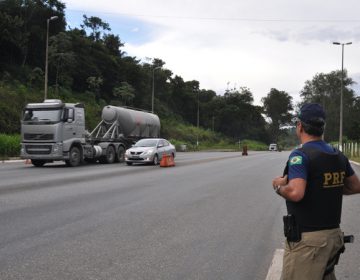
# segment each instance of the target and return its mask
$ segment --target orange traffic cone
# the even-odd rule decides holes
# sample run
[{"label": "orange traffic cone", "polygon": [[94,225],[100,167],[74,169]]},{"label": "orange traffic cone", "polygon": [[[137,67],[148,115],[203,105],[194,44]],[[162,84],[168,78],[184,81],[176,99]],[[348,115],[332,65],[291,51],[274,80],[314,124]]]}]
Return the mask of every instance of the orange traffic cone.
[{"label": "orange traffic cone", "polygon": [[172,155],[163,154],[162,158],[160,162],[160,167],[170,167],[175,166],[175,163]]},{"label": "orange traffic cone", "polygon": [[170,167],[175,166],[174,157],[171,155],[169,155],[168,158],[168,166]]},{"label": "orange traffic cone", "polygon": [[168,158],[167,154],[163,154],[162,158],[160,162],[160,167],[167,167],[168,160],[167,156]]}]

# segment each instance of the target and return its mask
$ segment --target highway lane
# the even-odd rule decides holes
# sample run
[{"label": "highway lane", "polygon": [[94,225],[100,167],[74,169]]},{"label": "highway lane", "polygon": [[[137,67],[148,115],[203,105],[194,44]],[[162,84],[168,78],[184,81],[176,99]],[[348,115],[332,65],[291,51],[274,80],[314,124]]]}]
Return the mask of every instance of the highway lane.
[{"label": "highway lane", "polygon": [[[101,165],[87,165],[76,168],[68,168],[58,162],[38,169],[22,163],[12,164],[0,164],[0,279],[265,279],[275,249],[283,246],[281,216],[286,212],[282,198],[276,196],[271,189],[271,179],[281,171],[288,153],[253,152],[246,158],[237,153],[220,153],[180,153],[176,159],[177,167],[163,168],[152,166],[127,166],[123,164]],[[359,203],[352,197],[346,199],[344,210],[345,227],[353,233],[358,232],[358,218]],[[345,259],[359,252],[359,246],[353,245],[344,256],[345,264],[340,272],[349,279],[359,273],[358,261]]]}]

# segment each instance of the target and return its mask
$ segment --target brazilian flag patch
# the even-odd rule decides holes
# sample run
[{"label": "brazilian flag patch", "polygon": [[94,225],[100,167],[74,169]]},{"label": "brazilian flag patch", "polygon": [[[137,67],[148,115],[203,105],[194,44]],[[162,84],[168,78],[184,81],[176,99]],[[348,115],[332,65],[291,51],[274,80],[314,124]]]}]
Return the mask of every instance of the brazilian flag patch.
[{"label": "brazilian flag patch", "polygon": [[293,165],[298,165],[302,164],[302,156],[295,156],[291,158],[289,162],[291,167]]}]

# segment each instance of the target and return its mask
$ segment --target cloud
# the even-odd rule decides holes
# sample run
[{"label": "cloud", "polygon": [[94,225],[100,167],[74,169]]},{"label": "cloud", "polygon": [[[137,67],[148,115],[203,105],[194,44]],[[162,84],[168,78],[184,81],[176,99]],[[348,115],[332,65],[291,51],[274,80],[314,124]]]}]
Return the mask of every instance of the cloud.
[{"label": "cloud", "polygon": [[307,44],[315,41],[322,42],[345,41],[360,42],[360,25],[346,28],[341,28],[333,26],[326,26],[324,27],[315,25],[304,28],[292,29],[285,28],[282,30],[268,29],[256,32],[253,32],[272,39],[278,41],[282,42],[293,41],[298,43]]},{"label": "cloud", "polygon": [[[101,7],[96,0],[80,1],[66,0],[67,8],[80,10],[89,15],[97,15],[110,24],[113,32],[118,34],[125,43],[125,51],[130,55],[142,59],[146,57],[159,58],[166,62],[165,67],[186,80],[198,80],[202,88],[212,89],[221,95],[225,90],[229,81],[233,85],[250,87],[256,102],[266,95],[272,87],[289,92],[295,99],[306,81],[311,79],[317,73],[327,73],[340,68],[341,54],[338,47],[330,44],[334,41],[351,41],[355,44],[360,41],[360,22],[357,21],[360,4],[357,0],[345,0],[341,1],[331,0],[304,0],[300,1],[276,0],[269,1],[243,0],[224,0],[220,1],[210,0],[174,0],[170,1],[160,0],[152,0],[150,6],[147,0],[118,1],[103,0]],[[360,54],[354,45],[346,48],[345,66],[351,76],[355,73],[360,73]],[[344,6],[353,8],[344,10]]]}]

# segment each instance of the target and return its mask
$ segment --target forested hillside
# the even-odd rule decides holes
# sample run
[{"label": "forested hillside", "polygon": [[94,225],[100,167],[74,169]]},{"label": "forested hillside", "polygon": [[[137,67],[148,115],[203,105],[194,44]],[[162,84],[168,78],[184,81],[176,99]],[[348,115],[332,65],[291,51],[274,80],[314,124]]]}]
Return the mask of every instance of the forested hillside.
[{"label": "forested hillside", "polygon": [[[258,140],[267,143],[279,141],[284,133],[279,127],[291,124],[292,112],[296,107],[288,93],[275,89],[269,89],[269,93],[264,93],[263,106],[254,106],[252,92],[247,86],[218,93],[210,89],[202,89],[198,80],[187,81],[166,67],[166,62],[159,57],[143,63],[139,58],[128,56],[122,49],[125,43],[121,41],[121,34],[114,34],[107,22],[95,16],[83,15],[83,25],[72,29],[67,28],[65,3],[55,0],[2,0],[0,7],[0,133],[11,134],[19,134],[21,110],[27,102],[41,102],[44,98],[44,78],[47,20],[52,19],[49,25],[49,61],[48,98],[59,98],[65,101],[83,102],[86,107],[88,128],[92,129],[99,120],[100,112],[104,105],[129,106],[150,111],[153,83],[155,95],[154,111],[161,118],[163,136],[176,138],[175,125],[188,125],[197,126],[199,109],[199,125],[202,129],[216,132],[235,141],[246,139]],[[307,81],[301,94],[304,101],[314,101],[323,103],[330,114],[330,123],[325,134],[328,140],[337,140],[338,128],[336,121],[338,114],[338,100],[341,72],[335,71],[329,74],[317,74],[312,81]],[[360,139],[360,100],[349,87],[352,83],[351,78],[345,77],[344,135],[352,139]],[[194,141],[194,137],[189,136],[190,141]]]}]

